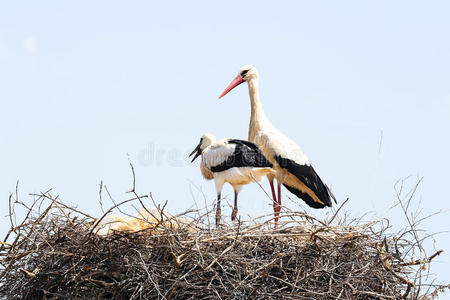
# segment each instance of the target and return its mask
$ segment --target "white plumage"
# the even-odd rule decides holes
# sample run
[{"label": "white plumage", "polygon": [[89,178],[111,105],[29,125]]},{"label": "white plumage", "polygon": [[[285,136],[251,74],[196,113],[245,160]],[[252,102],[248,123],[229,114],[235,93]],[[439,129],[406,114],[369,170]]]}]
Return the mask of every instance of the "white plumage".
[{"label": "white plumage", "polygon": [[272,164],[267,160],[259,149],[255,144],[240,140],[234,139],[225,139],[217,141],[212,134],[204,134],[199,143],[190,156],[195,155],[192,162],[199,156],[202,156],[200,168],[205,179],[210,180],[214,178],[217,195],[216,225],[220,223],[221,209],[220,205],[221,197],[221,192],[224,184],[229,183],[233,187],[235,195],[234,202],[234,207],[231,220],[235,220],[237,213],[237,201],[238,195],[243,186],[256,181],[260,181],[262,177],[275,174],[272,168]]},{"label": "white plumage", "polygon": [[[276,129],[267,118],[263,110],[260,102],[258,84],[259,74],[255,67],[247,65],[241,68],[238,75],[219,97],[219,99],[224,96],[235,87],[244,82],[248,83],[249,92],[251,104],[251,115],[249,129],[249,141],[257,144],[272,165],[276,175],[269,174],[268,177],[271,187],[274,204],[275,223],[277,222],[281,206],[281,183],[290,191],[302,199],[310,206],[316,208],[321,208],[332,205],[331,198],[334,198],[328,188],[322,181],[311,165],[307,157],[296,143]],[[277,178],[278,188],[278,201],[275,193],[273,182],[274,178]]]}]

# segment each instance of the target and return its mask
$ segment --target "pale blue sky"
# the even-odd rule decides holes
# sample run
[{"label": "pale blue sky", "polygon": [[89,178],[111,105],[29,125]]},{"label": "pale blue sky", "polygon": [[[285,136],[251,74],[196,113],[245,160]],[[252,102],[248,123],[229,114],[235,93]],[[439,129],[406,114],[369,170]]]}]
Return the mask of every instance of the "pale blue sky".
[{"label": "pale blue sky", "polygon": [[[79,1],[9,2],[0,4],[0,100],[2,114],[0,120],[0,214],[1,234],[7,228],[7,199],[18,178],[22,197],[51,187],[67,201],[95,214],[99,213],[97,198],[99,181],[103,180],[117,199],[122,199],[130,186],[130,174],[126,153],[134,161],[138,177],[138,188],[143,193],[152,191],[158,202],[169,201],[169,210],[179,212],[194,205],[189,188],[192,184],[202,188],[210,204],[215,198],[214,184],[202,179],[197,165],[190,165],[184,156],[195,147],[202,133],[210,132],[219,137],[247,138],[249,106],[247,87],[242,85],[218,102],[217,97],[234,77],[242,65],[251,64],[259,68],[261,96],[266,114],[278,128],[298,143],[310,158],[319,174],[332,188],[340,202],[350,196],[348,207],[354,216],[374,210],[381,216],[394,202],[394,183],[405,176],[425,177],[418,193],[425,213],[450,209],[448,190],[450,162],[450,4],[445,1],[283,1],[222,1],[220,5],[212,1]],[[256,185],[242,190],[239,213],[257,215],[271,212],[270,202]],[[424,224],[430,232],[450,230],[447,212]],[[449,252],[439,257],[435,270],[443,279],[450,279]],[[449,234],[438,236],[436,247],[450,250]],[[394,221],[405,224],[400,214],[394,215]],[[311,214],[322,216],[325,212],[307,209]],[[383,135],[381,152],[377,151],[382,131]],[[202,205],[203,199],[194,191],[194,196]],[[224,192],[232,195],[229,186]]]}]

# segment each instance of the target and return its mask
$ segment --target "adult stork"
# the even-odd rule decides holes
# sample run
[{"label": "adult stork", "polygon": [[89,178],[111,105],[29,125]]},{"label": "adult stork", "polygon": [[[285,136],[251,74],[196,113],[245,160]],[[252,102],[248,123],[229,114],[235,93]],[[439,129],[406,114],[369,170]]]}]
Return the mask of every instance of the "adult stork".
[{"label": "adult stork", "polygon": [[[241,68],[237,76],[219,97],[219,100],[234,88],[244,82],[248,84],[251,106],[251,115],[249,129],[249,141],[258,145],[275,170],[275,175],[270,174],[267,176],[269,180],[272,193],[275,218],[275,225],[277,223],[281,206],[281,185],[283,185],[291,192],[306,202],[310,207],[317,208],[332,207],[331,197],[335,200],[333,195],[317,174],[306,156],[297,144],[276,129],[267,118],[262,108],[259,96],[258,83],[259,75],[257,69],[252,66],[248,65]],[[277,199],[273,183],[275,177],[278,185],[278,201]]]},{"label": "adult stork", "polygon": [[210,180],[214,179],[217,195],[216,225],[219,224],[221,216],[221,193],[223,185],[227,182],[234,188],[234,206],[232,214],[232,220],[234,221],[238,212],[237,203],[238,195],[243,186],[255,181],[260,181],[262,177],[274,174],[271,163],[265,158],[263,154],[255,144],[246,141],[235,139],[225,139],[217,141],[213,134],[206,134],[201,137],[199,144],[189,156],[195,155],[191,162],[194,162],[197,157],[201,155],[202,159],[200,167],[201,172],[205,179]]}]

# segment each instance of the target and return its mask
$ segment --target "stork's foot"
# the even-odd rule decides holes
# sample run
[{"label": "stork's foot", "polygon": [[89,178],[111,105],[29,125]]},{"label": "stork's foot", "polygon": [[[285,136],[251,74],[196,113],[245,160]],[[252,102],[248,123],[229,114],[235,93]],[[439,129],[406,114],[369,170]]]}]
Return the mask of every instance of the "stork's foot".
[{"label": "stork's foot", "polygon": [[231,220],[234,221],[235,221],[237,216],[238,211],[235,207],[232,212]]}]

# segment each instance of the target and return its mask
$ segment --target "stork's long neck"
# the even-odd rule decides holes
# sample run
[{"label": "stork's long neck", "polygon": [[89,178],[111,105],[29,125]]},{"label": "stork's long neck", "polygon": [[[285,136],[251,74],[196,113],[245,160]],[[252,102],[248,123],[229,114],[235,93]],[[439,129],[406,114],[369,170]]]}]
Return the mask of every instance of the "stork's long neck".
[{"label": "stork's long neck", "polygon": [[258,79],[255,78],[248,81],[249,92],[251,104],[251,115],[249,129],[249,141],[255,142],[255,137],[259,131],[263,129],[264,125],[268,122],[262,107],[259,97]]}]

